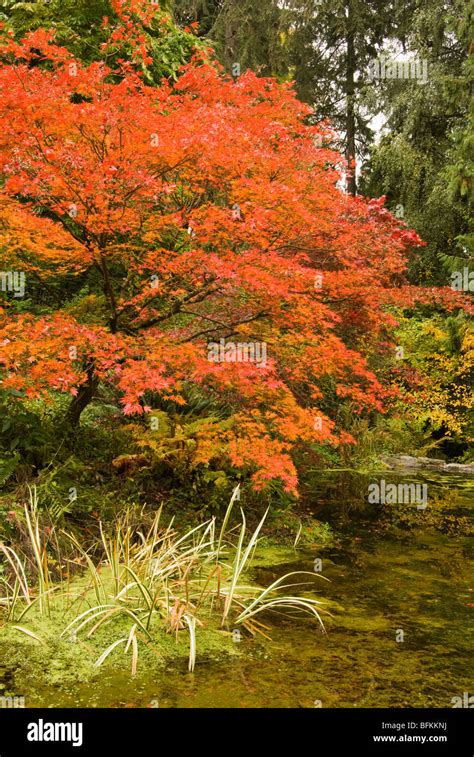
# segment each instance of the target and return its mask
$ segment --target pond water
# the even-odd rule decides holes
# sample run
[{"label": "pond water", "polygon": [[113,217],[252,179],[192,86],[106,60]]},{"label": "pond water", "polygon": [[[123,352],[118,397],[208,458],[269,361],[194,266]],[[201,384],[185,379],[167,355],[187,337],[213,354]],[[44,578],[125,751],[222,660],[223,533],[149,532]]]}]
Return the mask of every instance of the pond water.
[{"label": "pond water", "polygon": [[[331,524],[337,540],[330,547],[292,550],[281,548],[262,553],[253,571],[255,579],[264,586],[290,570],[314,571],[315,558],[322,560],[322,573],[330,582],[315,577],[316,597],[327,600],[331,615],[324,618],[326,633],[312,620],[292,620],[277,616],[271,620],[271,643],[243,635],[238,656],[215,660],[198,658],[194,673],[187,672],[185,661],[172,664],[159,673],[140,670],[137,678],[131,679],[128,671],[103,670],[92,683],[46,688],[37,680],[28,682],[28,706],[141,707],[325,707],[452,707],[452,698],[472,692],[472,617],[474,610],[474,595],[468,579],[472,578],[472,539],[468,535],[468,523],[472,513],[473,483],[459,476],[417,475],[412,480],[428,482],[430,496],[426,511],[412,506],[366,505],[367,478],[348,475],[326,476],[318,491],[313,492],[311,507],[316,517]],[[15,674],[4,669],[4,676]]]}]

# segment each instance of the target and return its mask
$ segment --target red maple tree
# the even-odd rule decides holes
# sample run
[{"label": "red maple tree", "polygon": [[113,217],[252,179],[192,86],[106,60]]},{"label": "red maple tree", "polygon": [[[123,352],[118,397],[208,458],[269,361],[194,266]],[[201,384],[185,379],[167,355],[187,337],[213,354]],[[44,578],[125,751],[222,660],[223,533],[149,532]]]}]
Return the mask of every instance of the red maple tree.
[{"label": "red maple tree", "polygon": [[[77,424],[84,409],[106,385],[115,393],[126,416],[152,411],[156,397],[184,405],[191,385],[227,410],[199,427],[195,457],[202,464],[223,453],[233,464],[251,471],[256,488],[279,478],[287,491],[296,491],[297,477],[291,453],[298,445],[317,441],[346,442],[350,437],[334,424],[336,402],[351,401],[354,412],[381,407],[387,393],[366,361],[388,335],[393,319],[384,306],[425,297],[406,285],[404,277],[408,249],[421,241],[383,208],[383,202],[349,197],[339,188],[341,157],[324,146],[329,133],[308,124],[309,108],[298,101],[291,87],[247,73],[234,81],[200,53],[182,72],[177,82],[148,87],[132,66],[123,65],[119,76],[102,63],[84,64],[55,43],[52,34],[38,30],[19,43],[7,36],[2,46],[0,76],[2,204],[2,246],[8,268],[25,272],[28,280],[64,293],[48,311],[33,300],[27,313],[6,307],[0,312],[1,384],[32,398],[56,391],[72,394],[68,415],[71,425]],[[265,345],[265,360],[209,359],[209,343]]]}]

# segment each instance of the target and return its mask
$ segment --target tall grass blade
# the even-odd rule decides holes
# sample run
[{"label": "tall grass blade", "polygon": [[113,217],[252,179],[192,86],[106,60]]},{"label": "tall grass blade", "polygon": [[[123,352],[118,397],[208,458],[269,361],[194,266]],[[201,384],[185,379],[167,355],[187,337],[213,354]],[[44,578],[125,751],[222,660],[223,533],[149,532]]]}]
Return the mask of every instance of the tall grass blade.
[{"label": "tall grass blade", "polygon": [[13,628],[23,633],[34,640],[41,644],[44,644],[44,641],[36,634],[32,631],[21,626],[15,625],[14,624]]},{"label": "tall grass blade", "polygon": [[95,667],[100,667],[111,652],[120,644],[127,642],[127,637],[118,640],[112,643],[100,656],[95,663]]}]

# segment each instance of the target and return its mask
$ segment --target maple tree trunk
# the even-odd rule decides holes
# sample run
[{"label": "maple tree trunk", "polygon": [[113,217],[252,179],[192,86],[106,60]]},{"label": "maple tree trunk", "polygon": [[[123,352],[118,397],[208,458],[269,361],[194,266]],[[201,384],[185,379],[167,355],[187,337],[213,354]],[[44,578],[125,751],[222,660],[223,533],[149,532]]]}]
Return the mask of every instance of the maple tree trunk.
[{"label": "maple tree trunk", "polygon": [[113,288],[105,257],[101,253],[101,263],[99,267],[103,276],[104,286],[104,293],[109,303],[110,311],[109,325],[110,329],[114,335],[117,331],[117,305]]},{"label": "maple tree trunk", "polygon": [[347,48],[346,71],[346,94],[347,98],[346,119],[346,157],[348,162],[351,167],[348,174],[347,189],[349,194],[355,196],[357,191],[356,180],[355,163],[356,147],[355,143],[356,133],[354,100],[355,92],[355,86],[354,79],[356,68],[356,59],[354,33],[351,0],[348,1],[347,6],[348,15],[347,18]]},{"label": "maple tree trunk", "polygon": [[78,426],[82,412],[91,402],[98,385],[98,380],[94,373],[94,369],[92,365],[87,368],[88,378],[86,382],[80,386],[79,386],[77,395],[72,400],[67,412],[66,420],[71,427],[74,428]]}]

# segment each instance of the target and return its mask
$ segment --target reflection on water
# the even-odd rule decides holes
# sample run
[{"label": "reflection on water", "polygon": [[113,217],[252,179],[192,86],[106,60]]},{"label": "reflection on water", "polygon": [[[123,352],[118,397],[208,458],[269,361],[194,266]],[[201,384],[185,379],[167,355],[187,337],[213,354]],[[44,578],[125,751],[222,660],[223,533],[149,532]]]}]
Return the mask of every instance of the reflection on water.
[{"label": "reflection on water", "polygon": [[294,552],[290,561],[288,550],[281,550],[282,562],[275,567],[273,548],[271,567],[265,567],[265,554],[254,571],[255,579],[265,585],[290,570],[313,570],[315,557],[322,559],[322,571],[331,583],[315,579],[318,596],[327,600],[331,615],[325,619],[326,635],[311,620],[293,621],[277,616],[272,619],[272,644],[242,635],[240,657],[215,661],[199,660],[194,674],[187,673],[185,661],[154,674],[144,671],[133,681],[126,672],[102,672],[93,684],[44,691],[36,680],[28,699],[29,706],[200,707],[451,707],[453,698],[472,690],[471,635],[474,598],[470,585],[469,539],[466,529],[472,503],[472,483],[456,476],[422,475],[416,471],[411,480],[429,483],[429,505],[425,512],[405,508],[376,505],[366,506],[367,483],[378,477],[342,476],[325,477],[311,504],[317,518],[330,521],[338,537],[335,547]]}]

